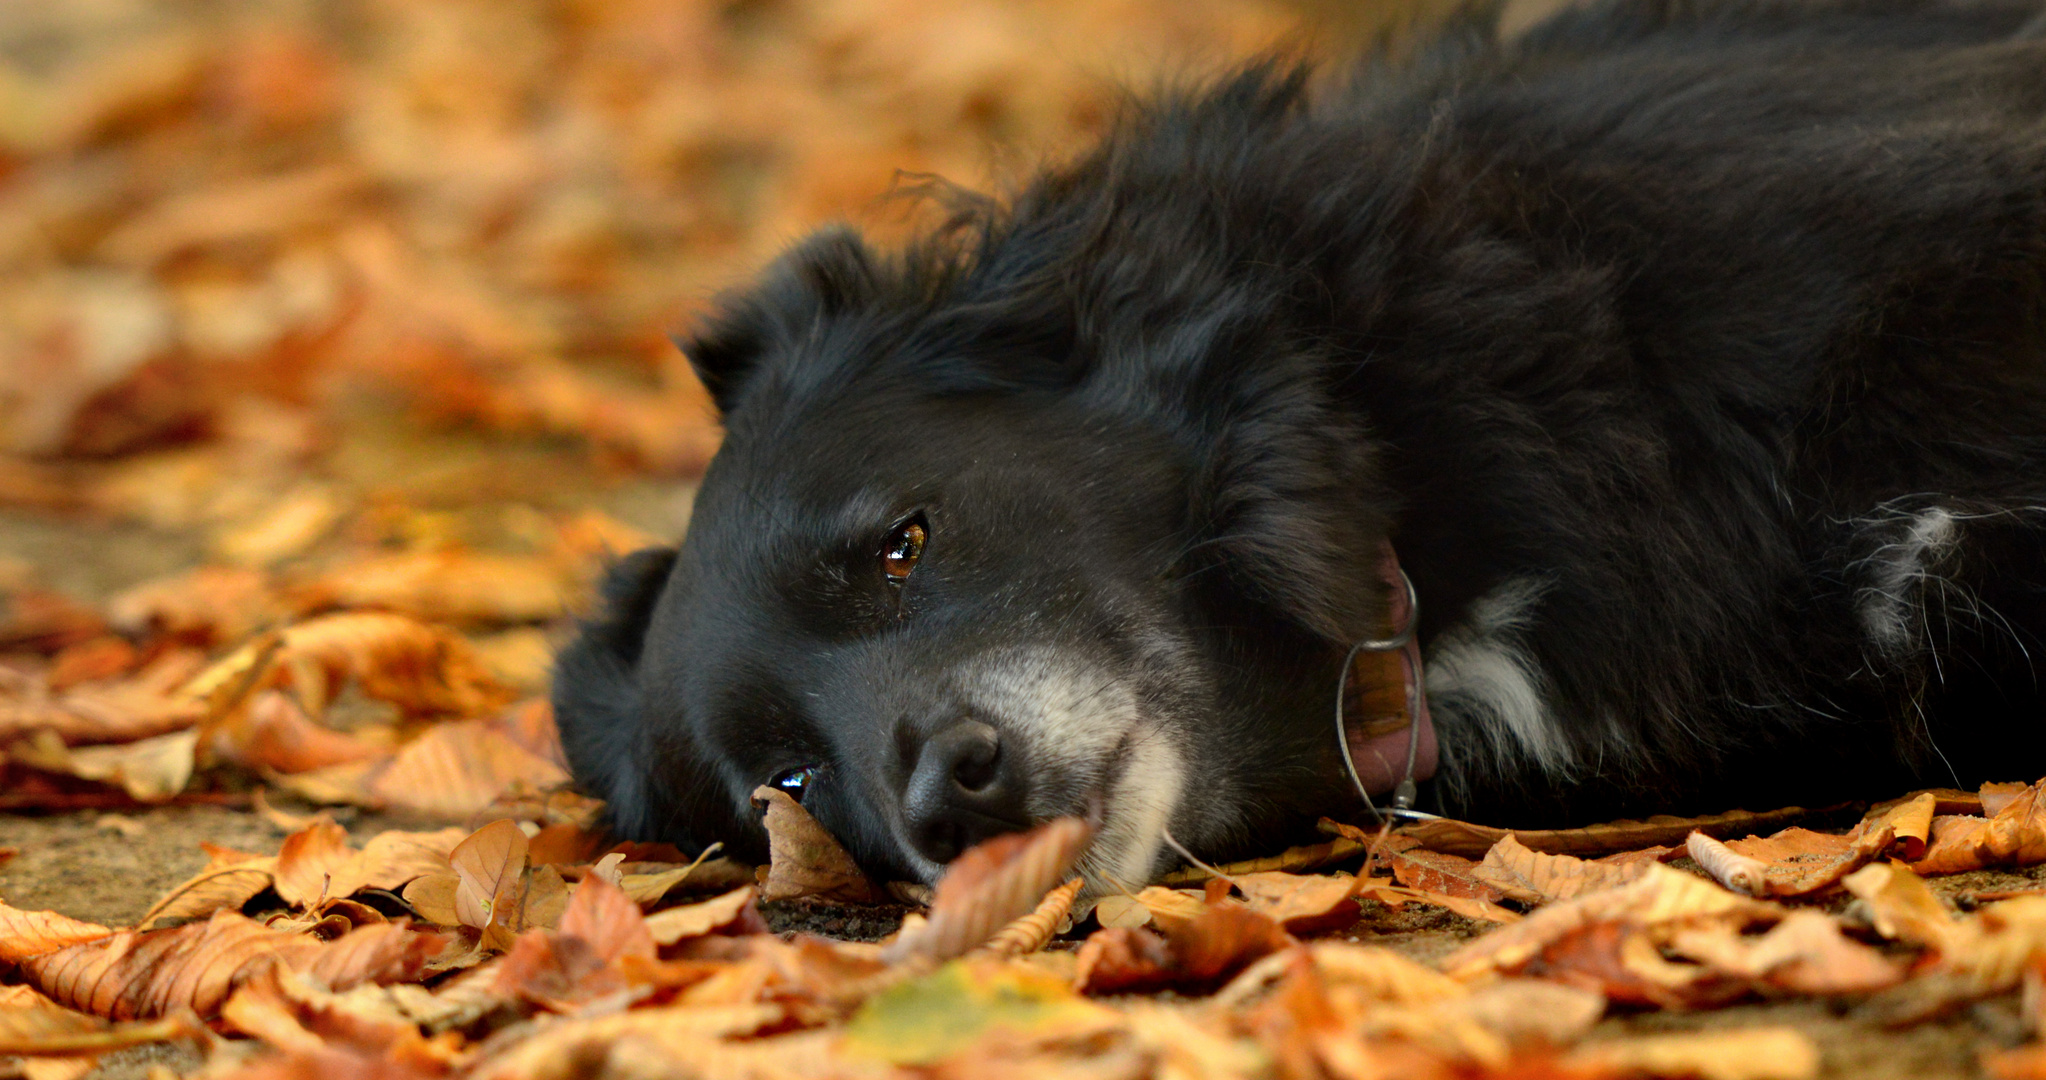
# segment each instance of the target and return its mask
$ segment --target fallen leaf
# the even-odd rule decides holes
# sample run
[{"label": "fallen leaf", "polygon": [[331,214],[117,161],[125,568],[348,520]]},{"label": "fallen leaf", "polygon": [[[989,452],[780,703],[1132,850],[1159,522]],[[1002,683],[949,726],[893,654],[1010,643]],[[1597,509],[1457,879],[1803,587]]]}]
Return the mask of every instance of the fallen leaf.
[{"label": "fallen leaf", "polygon": [[110,680],[129,674],[141,662],[143,654],[124,638],[112,635],[103,635],[65,648],[52,659],[44,681],[50,691],[60,693],[82,683]]},{"label": "fallen leaf", "polygon": [[1132,992],[1170,987],[1191,992],[1211,990],[1252,963],[1272,953],[1298,944],[1276,922],[1237,903],[1211,904],[1197,919],[1163,924],[1163,937],[1135,928],[1107,928],[1092,934],[1080,949],[1075,983],[1085,992],[1094,994]]},{"label": "fallen leaf", "polygon": [[306,611],[340,608],[392,611],[435,623],[476,624],[544,622],[568,613],[577,581],[561,564],[546,558],[448,550],[373,556],[349,561],[297,586],[294,600]]},{"label": "fallen leaf", "polygon": [[1955,948],[1965,937],[1965,929],[1948,908],[1917,874],[1899,863],[1875,863],[1864,867],[1842,880],[1843,887],[1866,904],[1876,932],[1887,938],[1946,952]]},{"label": "fallen leaf", "polygon": [[1910,864],[1915,872],[1926,875],[1949,874],[1995,866],[2030,866],[2046,860],[2046,807],[2041,801],[2042,784],[2029,784],[2017,791],[1984,792],[1984,806],[1998,805],[1995,815],[1985,818],[1942,814],[1933,819],[1930,839],[1923,858]]},{"label": "fallen leaf", "polygon": [[778,1004],[745,1003],[721,1006],[644,1008],[605,1016],[556,1018],[537,1026],[528,1037],[487,1051],[465,1071],[476,1080],[574,1080],[581,1077],[656,1077],[660,1076],[773,1077],[788,1066],[787,1076],[815,1075],[797,1070],[805,1057],[783,1053],[778,1039],[765,1039],[743,1044],[723,1041],[770,1028],[786,1019],[786,1010]]},{"label": "fallen leaf", "polygon": [[1648,862],[1608,863],[1591,861],[1568,855],[1548,854],[1532,851],[1509,833],[1494,844],[1473,872],[1476,879],[1509,898],[1533,905],[1567,899],[1631,882],[1645,874]]},{"label": "fallen leaf", "polygon": [[1068,918],[1075,898],[1084,884],[1082,878],[1073,878],[1045,895],[1034,910],[1020,917],[998,931],[982,947],[984,951],[1000,956],[1013,956],[1037,952],[1043,948],[1058,931],[1060,924]]},{"label": "fallen leaf", "polygon": [[114,597],[107,605],[113,625],[135,636],[166,636],[208,647],[237,642],[283,619],[286,613],[266,574],[254,569],[207,566],[140,584]]},{"label": "fallen leaf", "polygon": [[656,954],[656,941],[637,905],[619,887],[592,873],[576,886],[557,925],[560,934],[579,938],[587,943],[605,964],[629,954],[652,959]]},{"label": "fallen leaf", "polygon": [[137,921],[136,928],[145,930],[206,917],[219,910],[237,910],[273,883],[276,858],[248,856],[224,861],[217,857],[200,871],[165,894]]},{"label": "fallen leaf", "polygon": [[[117,931],[54,948],[42,948],[42,943],[83,932],[84,924],[68,923],[65,934],[44,933],[43,942],[27,946],[0,938],[26,981],[61,1005],[113,1019],[148,1018],[188,1007],[203,1017],[214,1014],[250,965],[282,961],[340,990],[360,982],[397,980],[416,976],[428,955],[441,949],[442,939],[393,924],[364,928],[329,944],[311,936],[270,930],[232,911],[219,911],[205,921],[154,931]],[[0,928],[47,913],[25,913],[0,905]]]},{"label": "fallen leaf", "polygon": [[1188,891],[1157,886],[1148,886],[1132,895],[1114,895],[1101,897],[1092,909],[1101,926],[1132,928],[1151,924],[1184,923],[1199,917],[1206,911],[1207,905],[1202,897]]},{"label": "fallen leaf", "polygon": [[656,943],[663,946],[717,932],[732,927],[742,927],[748,932],[754,932],[765,927],[753,905],[757,889],[753,886],[744,886],[713,899],[663,910],[646,917],[646,926]]},{"label": "fallen leaf", "polygon": [[[1343,861],[1363,851],[1366,845],[1345,835],[1327,842],[1290,848],[1278,855],[1226,864],[1213,868],[1230,877],[1263,872],[1304,872]],[[1205,882],[1213,876],[1207,868],[1189,866],[1157,878],[1157,884],[1169,887]]]},{"label": "fallen leaf", "polygon": [[1236,875],[1230,880],[1249,908],[1272,919],[1288,932],[1302,934],[1340,929],[1356,922],[1360,911],[1355,897],[1358,887],[1357,879],[1347,874],[1321,875],[1302,875],[1280,872]]},{"label": "fallen leaf", "polygon": [[204,1040],[207,1030],[188,1012],[179,1012],[155,1021],[116,1023],[63,1007],[27,986],[0,987],[0,1055],[29,1055],[39,1057],[92,1056],[140,1045],[181,1040]]},{"label": "fallen leaf", "polygon": [[845,1026],[844,1045],[849,1053],[902,1065],[930,1064],[963,1051],[991,1032],[1042,1039],[1064,1038],[1117,1028],[1121,1023],[1114,1012],[1079,997],[1064,981],[1019,966],[966,960],[950,963],[929,975],[886,989],[866,1002]]},{"label": "fallen leaf", "polygon": [[1819,996],[1868,993],[1894,985],[1903,979],[1903,971],[1876,951],[1843,936],[1838,924],[1824,913],[1798,909],[1760,936],[1743,935],[1738,928],[1723,922],[1676,928],[1667,948],[1678,955],[1709,966],[1716,974],[1747,980],[1758,989]]},{"label": "fallen leaf", "polygon": [[1411,838],[1430,850],[1472,858],[1481,858],[1508,832],[1531,851],[1586,857],[1636,851],[1645,848],[1682,843],[1693,831],[1717,837],[1773,832],[1803,820],[1832,813],[1829,809],[1810,810],[1796,806],[1767,812],[1734,811],[1690,819],[1660,815],[1641,820],[1623,820],[1573,829],[1551,830],[1510,830],[1441,818],[1401,827],[1396,834]]},{"label": "fallen leaf", "polygon": [[988,942],[1002,927],[1030,913],[1051,889],[1063,880],[1093,836],[1093,829],[1079,818],[1065,817],[1048,822],[1025,832],[1002,834],[970,848],[951,863],[937,885],[927,922],[917,933],[900,935],[882,955],[892,963],[915,957],[941,962],[961,956]]},{"label": "fallen leaf", "polygon": [[251,768],[285,774],[305,772],[330,766],[383,758],[383,750],[312,721],[292,699],[278,691],[265,691],[258,694],[233,720],[216,728],[210,744],[217,758]]},{"label": "fallen leaf", "polygon": [[83,683],[55,695],[39,685],[22,694],[0,698],[0,745],[50,736],[68,746],[132,742],[188,729],[206,717],[205,705],[174,693],[175,686],[191,674],[196,651],[174,650],[158,658],[132,677],[108,682]]},{"label": "fallen leaf", "polygon": [[70,747],[50,731],[42,730],[5,748],[5,758],[36,769],[118,786],[137,802],[163,802],[183,791],[195,770],[195,754],[200,734],[195,728],[117,745]]},{"label": "fallen leaf", "polygon": [[449,863],[458,875],[460,883],[455,896],[455,908],[460,924],[481,930],[511,913],[502,910],[514,900],[521,877],[527,865],[528,838],[515,822],[505,819],[482,826],[450,852]]},{"label": "fallen leaf", "polygon": [[762,886],[762,899],[771,901],[807,897],[851,903],[869,904],[883,902],[883,895],[838,843],[784,791],[763,785],[751,794],[755,807],[765,807],[764,824],[769,836],[770,862],[767,876]]},{"label": "fallen leaf", "polygon": [[1632,883],[1549,905],[1517,923],[1474,940],[1443,960],[1443,971],[1465,981],[1493,972],[1513,972],[1535,959],[1548,946],[1595,923],[1616,923],[1638,928],[1666,928],[1685,921],[1737,917],[1774,922],[1782,916],[1782,909],[1770,903],[1741,896],[1709,882],[1659,864],[1649,864],[1644,875]]},{"label": "fallen leaf", "polygon": [[1523,917],[1519,912],[1507,909],[1480,898],[1434,893],[1425,890],[1366,883],[1360,887],[1356,895],[1359,900],[1371,899],[1395,908],[1412,901],[1441,907],[1473,920],[1497,923],[1511,923],[1520,921]]},{"label": "fallen leaf", "polygon": [[1587,1044],[1565,1056],[1561,1063],[1568,1067],[1647,1077],[1681,1077],[1696,1080],[1807,1080],[1818,1075],[1822,1057],[1812,1038],[1792,1028],[1760,1027],[1726,1031],[1645,1036]]},{"label": "fallen leaf", "polygon": [[327,897],[350,895],[333,889],[331,879],[354,855],[345,828],[330,821],[320,821],[286,838],[282,843],[273,874],[277,891],[287,903],[305,908]]},{"label": "fallen leaf", "polygon": [[501,797],[517,789],[539,790],[567,783],[569,776],[559,765],[536,756],[481,721],[462,721],[437,724],[404,746],[368,786],[368,793],[383,805],[450,818],[467,818],[489,807]]}]

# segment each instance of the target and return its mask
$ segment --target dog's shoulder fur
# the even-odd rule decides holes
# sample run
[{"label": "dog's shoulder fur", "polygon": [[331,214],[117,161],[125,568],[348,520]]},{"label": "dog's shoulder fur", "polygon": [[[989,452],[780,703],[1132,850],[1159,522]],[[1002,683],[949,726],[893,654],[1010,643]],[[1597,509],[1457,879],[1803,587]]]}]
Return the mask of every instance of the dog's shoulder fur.
[{"label": "dog's shoulder fur", "polygon": [[[2010,690],[2046,623],[2036,519],[2046,493],[2046,50],[2036,4],[1909,1],[1627,0],[1573,9],[1506,43],[1471,24],[1406,62],[1372,61],[1336,81],[1277,63],[1135,109],[1093,153],[1048,170],[1003,205],[962,200],[953,225],[886,257],[846,230],[825,231],[788,254],[685,344],[729,425],[717,472],[763,474],[852,409],[926,418],[1009,401],[1042,423],[1062,469],[1123,471],[1131,502],[1168,502],[1170,608],[1216,630],[1198,638],[1213,715],[1191,773],[1228,807],[1206,834],[1214,851],[1257,841],[1335,801],[1321,708],[1340,648],[1376,627],[1386,599],[1370,568],[1389,535],[1417,589],[1445,760],[1438,795],[1449,808],[1525,821],[1835,795],[1847,775],[1873,782],[1987,770],[2010,753],[2046,762],[2041,735],[1961,715]],[[716,559],[666,551],[621,563],[603,616],[559,661],[557,702],[570,761],[630,832],[707,842],[744,829],[726,782],[660,720],[638,657],[662,599]],[[1940,561],[1960,549],[1962,528],[1984,545],[1964,572]],[[1974,681],[1939,664],[1955,651],[1976,656]],[[1976,605],[1958,627],[1947,587]]]}]

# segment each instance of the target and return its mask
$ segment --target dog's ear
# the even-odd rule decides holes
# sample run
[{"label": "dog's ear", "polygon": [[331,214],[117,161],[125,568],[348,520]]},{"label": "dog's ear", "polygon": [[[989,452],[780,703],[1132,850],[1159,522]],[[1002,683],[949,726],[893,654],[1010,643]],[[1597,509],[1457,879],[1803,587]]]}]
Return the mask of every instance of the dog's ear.
[{"label": "dog's ear", "polygon": [[1381,552],[1395,508],[1368,443],[1307,393],[1268,389],[1254,409],[1246,409],[1224,427],[1207,464],[1209,482],[1195,505],[1213,538],[1208,547],[1223,560],[1227,578],[1248,597],[1335,645],[1376,636],[1391,599],[1380,572]]},{"label": "dog's ear", "polygon": [[653,804],[663,796],[648,777],[649,743],[635,674],[649,623],[678,555],[675,548],[651,548],[627,556],[610,569],[601,586],[602,609],[598,617],[584,624],[575,640],[558,655],[554,671],[552,701],[563,750],[580,787],[608,804],[615,828],[628,838],[650,838],[669,814],[666,808]]},{"label": "dog's ear", "polygon": [[770,264],[759,286],[722,300],[718,310],[693,332],[674,339],[722,413],[730,413],[751,375],[781,347],[799,339],[819,322],[852,309],[877,291],[878,261],[855,230],[845,226],[821,230]]}]

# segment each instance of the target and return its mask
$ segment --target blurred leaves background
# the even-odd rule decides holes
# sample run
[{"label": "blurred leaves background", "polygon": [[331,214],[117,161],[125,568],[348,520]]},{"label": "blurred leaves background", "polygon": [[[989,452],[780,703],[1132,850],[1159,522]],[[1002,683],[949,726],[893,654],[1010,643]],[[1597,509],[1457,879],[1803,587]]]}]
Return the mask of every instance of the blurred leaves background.
[{"label": "blurred leaves background", "polygon": [[902,170],[984,187],[1102,131],[1124,85],[1153,86],[1278,46],[1329,51],[1412,18],[1408,0],[1376,6],[1233,0],[72,0],[0,5],[0,508],[0,584],[51,584],[89,599],[196,561],[277,568],[326,550],[335,538],[402,548],[532,543],[535,515],[595,501],[656,535],[673,536],[686,520],[686,485],[717,445],[715,418],[667,336],[792,239],[824,220],[850,217],[887,237],[909,227],[910,208],[884,198]]}]

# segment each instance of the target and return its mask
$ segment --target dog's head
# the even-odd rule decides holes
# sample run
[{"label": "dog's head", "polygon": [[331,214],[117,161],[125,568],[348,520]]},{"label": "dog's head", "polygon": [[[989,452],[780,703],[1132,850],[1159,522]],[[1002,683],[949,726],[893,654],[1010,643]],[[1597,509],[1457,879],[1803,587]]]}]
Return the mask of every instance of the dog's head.
[{"label": "dog's head", "polygon": [[726,418],[727,438],[703,480],[685,543],[625,559],[609,578],[606,611],[560,659],[555,699],[573,770],[629,835],[727,845],[757,858],[765,842],[748,794],[765,783],[790,791],[869,868],[930,881],[967,845],[1059,815],[1093,816],[1101,830],[1086,865],[1104,878],[1137,885],[1159,868],[1163,833],[1213,855],[1258,840],[1339,792],[1327,719],[1341,645],[1374,624],[1384,600],[1371,568],[1386,513],[1363,437],[1328,408],[1321,356],[1283,332],[1274,297],[1162,250],[1108,252],[1085,273],[1057,264],[1050,240],[986,222],[976,239],[881,260],[849,232],[826,232],[793,252],[684,347]]}]

